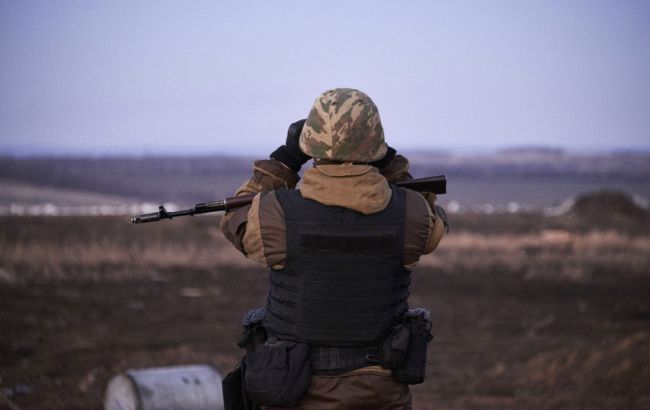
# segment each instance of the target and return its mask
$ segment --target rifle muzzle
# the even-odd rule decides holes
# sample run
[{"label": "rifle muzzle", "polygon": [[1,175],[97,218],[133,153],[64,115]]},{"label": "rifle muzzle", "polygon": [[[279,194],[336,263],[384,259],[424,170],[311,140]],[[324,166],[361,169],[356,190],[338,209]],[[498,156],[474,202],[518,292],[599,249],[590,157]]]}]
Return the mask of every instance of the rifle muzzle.
[{"label": "rifle muzzle", "polygon": [[159,221],[161,218],[160,212],[154,212],[156,213],[142,214],[144,215],[135,216],[131,218],[131,222],[134,224],[138,224],[143,223]]}]

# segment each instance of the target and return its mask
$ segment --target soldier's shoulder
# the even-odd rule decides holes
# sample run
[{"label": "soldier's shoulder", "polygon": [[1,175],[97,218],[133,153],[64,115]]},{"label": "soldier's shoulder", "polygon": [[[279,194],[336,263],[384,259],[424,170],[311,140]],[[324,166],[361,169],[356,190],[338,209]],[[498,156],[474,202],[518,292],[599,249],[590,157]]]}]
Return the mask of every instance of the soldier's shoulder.
[{"label": "soldier's shoulder", "polygon": [[426,200],[422,194],[416,191],[407,188],[397,187],[404,193],[405,211],[408,218],[429,218],[429,208],[428,204]]}]

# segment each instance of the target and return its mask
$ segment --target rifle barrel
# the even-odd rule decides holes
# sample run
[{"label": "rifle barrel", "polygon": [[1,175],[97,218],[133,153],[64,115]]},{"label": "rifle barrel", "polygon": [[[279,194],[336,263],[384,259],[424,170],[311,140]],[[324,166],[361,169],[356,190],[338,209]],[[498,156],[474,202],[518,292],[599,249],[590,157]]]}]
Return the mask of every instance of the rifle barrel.
[{"label": "rifle barrel", "polygon": [[[160,204],[158,212],[144,214],[132,217],[130,222],[138,224],[158,221],[162,219],[171,219],[178,216],[189,216],[211,212],[226,211],[245,206],[251,204],[256,194],[247,194],[234,197],[229,197],[222,200],[200,203],[189,209],[169,212]],[[396,183],[398,186],[422,192],[432,192],[438,194],[446,194],[446,175],[440,175],[431,177],[407,180]]]},{"label": "rifle barrel", "polygon": [[407,180],[396,183],[400,187],[411,189],[420,192],[431,192],[437,194],[446,194],[446,175],[439,175],[437,176]]}]

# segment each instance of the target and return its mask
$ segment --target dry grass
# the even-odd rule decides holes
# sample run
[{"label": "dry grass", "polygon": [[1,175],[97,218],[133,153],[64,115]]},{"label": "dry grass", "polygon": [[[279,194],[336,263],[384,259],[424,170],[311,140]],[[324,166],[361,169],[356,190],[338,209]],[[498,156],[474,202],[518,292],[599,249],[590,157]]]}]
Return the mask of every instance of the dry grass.
[{"label": "dry grass", "polygon": [[[218,220],[214,215],[138,226],[130,225],[124,217],[6,217],[0,219],[0,281],[101,280],[119,280],[154,276],[176,270],[212,271],[216,269],[232,267],[248,268],[257,266],[254,262],[248,261],[227,242],[218,230]],[[628,275],[643,275],[650,264],[650,236],[631,235],[613,230],[603,231],[577,232],[557,228],[528,232],[479,233],[468,231],[453,232],[444,238],[437,252],[421,258],[420,267],[435,268],[448,273],[497,271],[520,274],[527,278],[559,278],[576,281],[592,279],[614,267],[617,272],[624,272]]]},{"label": "dry grass", "polygon": [[611,231],[595,231],[584,233],[577,233],[559,229],[545,229],[536,234],[522,233],[481,234],[465,231],[450,235],[444,239],[440,247],[436,252],[421,259],[420,266],[435,268],[445,272],[490,271],[500,270],[504,273],[518,273],[527,278],[539,277],[544,278],[565,279],[577,281],[591,279],[608,271],[624,272],[628,275],[643,275],[648,273],[647,268],[650,264],[650,236],[631,236],[621,232]]},{"label": "dry grass", "polygon": [[218,218],[212,217],[169,221],[133,227],[124,217],[6,217],[0,219],[0,281],[36,282],[58,280],[119,280],[143,278],[155,278],[166,272],[190,270],[202,270],[207,272],[226,267],[251,267],[256,265],[242,257],[221,235],[218,228]]},{"label": "dry grass", "polygon": [[[534,215],[499,216],[497,222],[472,215],[454,215],[457,229],[447,236],[434,254],[423,258],[413,280],[411,304],[431,309],[435,337],[430,346],[426,383],[412,388],[415,409],[516,409],[647,408],[650,403],[650,363],[648,323],[650,319],[650,232],[614,230],[587,230]],[[17,386],[33,386],[33,393],[10,398],[21,408],[84,409],[99,408],[108,378],[129,368],[212,362],[223,372],[232,367],[241,353],[235,345],[240,331],[239,318],[245,311],[263,303],[268,284],[264,269],[244,258],[228,244],[218,230],[218,218],[213,215],[134,226],[121,217],[0,217],[0,334],[12,336],[0,338],[0,391],[10,392]]]}]

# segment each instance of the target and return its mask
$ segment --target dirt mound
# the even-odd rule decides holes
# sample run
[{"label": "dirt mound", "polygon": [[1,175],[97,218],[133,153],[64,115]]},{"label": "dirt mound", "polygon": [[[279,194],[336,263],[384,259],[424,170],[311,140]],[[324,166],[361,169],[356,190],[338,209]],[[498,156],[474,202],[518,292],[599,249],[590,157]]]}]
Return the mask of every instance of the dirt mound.
[{"label": "dirt mound", "polygon": [[648,211],[636,203],[630,196],[623,192],[619,191],[599,191],[581,195],[576,200],[569,213],[571,216],[595,222],[602,221],[626,220],[630,221],[643,222],[648,219]]}]

